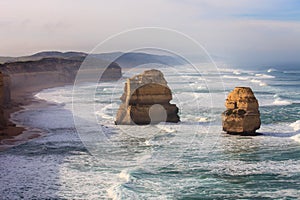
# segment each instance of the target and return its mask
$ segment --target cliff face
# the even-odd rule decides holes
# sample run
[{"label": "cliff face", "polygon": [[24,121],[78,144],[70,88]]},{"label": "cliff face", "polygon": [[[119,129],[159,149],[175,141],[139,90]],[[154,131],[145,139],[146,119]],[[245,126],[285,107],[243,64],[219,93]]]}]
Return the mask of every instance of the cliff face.
[{"label": "cliff face", "polygon": [[172,94],[163,75],[160,71],[156,70],[148,70],[141,74],[126,80],[128,81],[125,84],[124,92],[120,99],[122,100],[122,104],[121,104],[117,114],[115,124],[136,124],[140,125],[149,124],[153,124],[161,122],[179,122],[178,109],[176,105],[168,103],[172,98]]},{"label": "cliff face", "polygon": [[223,126],[223,130],[231,134],[255,135],[255,131],[260,128],[261,121],[260,120],[260,114],[258,109],[259,107],[258,102],[254,95],[250,87],[236,87],[228,96],[226,100],[225,105],[227,109],[222,115]]},{"label": "cliff face", "polygon": [[[22,105],[22,97],[29,96],[33,92],[37,92],[42,89],[53,87],[62,86],[66,84],[71,84],[74,82],[77,72],[81,65],[85,57],[73,57],[69,59],[61,58],[45,58],[35,61],[15,62],[7,63],[0,65],[0,129],[6,128],[7,121],[4,110],[15,106]],[[122,75],[120,66],[116,63],[111,63],[103,73],[100,81],[112,81],[120,79]],[[93,70],[103,70],[101,63]],[[95,73],[92,71],[88,73]]]},{"label": "cliff face", "polygon": [[56,86],[65,84],[70,83],[74,80],[77,71],[80,66],[81,62],[80,60],[69,60],[57,58],[47,58],[37,61],[17,62],[4,64],[0,66],[0,70],[4,73],[8,74],[11,80],[10,89],[13,97],[15,95],[21,91],[28,92],[41,89],[46,88],[53,84]]},{"label": "cliff face", "polygon": [[[16,62],[0,65],[0,70],[4,73],[9,75],[11,80],[10,89],[13,97],[15,95],[20,91],[25,91],[29,92],[34,90],[38,90],[49,87],[53,87],[62,85],[67,84],[71,84],[75,81],[76,74],[81,64],[85,57],[78,57],[70,59],[58,58],[46,58],[36,61]],[[116,63],[112,63],[103,73],[101,80],[106,81],[118,80],[122,75],[120,66]]]},{"label": "cliff face", "polygon": [[4,109],[7,103],[8,103],[7,100],[9,100],[10,97],[6,96],[10,94],[6,94],[7,86],[5,84],[7,77],[1,71],[0,74],[0,129],[2,129],[6,127],[7,125],[7,120],[5,118],[4,113]]},{"label": "cliff face", "polygon": [[10,82],[11,80],[9,76],[5,74],[3,74],[0,70],[0,107],[5,108],[7,107],[11,99],[10,90]]}]

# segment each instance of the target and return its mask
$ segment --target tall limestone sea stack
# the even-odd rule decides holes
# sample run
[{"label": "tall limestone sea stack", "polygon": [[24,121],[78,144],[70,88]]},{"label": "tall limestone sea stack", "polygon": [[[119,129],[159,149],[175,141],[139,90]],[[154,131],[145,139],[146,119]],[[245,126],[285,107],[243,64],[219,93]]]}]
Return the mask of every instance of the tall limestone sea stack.
[{"label": "tall limestone sea stack", "polygon": [[260,115],[258,102],[253,93],[250,87],[236,87],[228,96],[226,100],[225,105],[227,109],[222,115],[223,130],[230,134],[251,135],[256,135],[256,130],[260,128],[261,123],[260,119]]},{"label": "tall limestone sea stack", "polygon": [[176,105],[169,103],[172,98],[172,93],[170,89],[167,85],[167,81],[166,81],[162,72],[158,70],[153,69],[142,72],[143,73],[130,78],[126,81],[123,95],[121,97],[122,103],[119,108],[116,118],[115,124],[122,125],[126,125],[135,124],[140,125],[153,124],[161,122],[171,122],[176,123],[180,121],[178,114],[178,109]]}]

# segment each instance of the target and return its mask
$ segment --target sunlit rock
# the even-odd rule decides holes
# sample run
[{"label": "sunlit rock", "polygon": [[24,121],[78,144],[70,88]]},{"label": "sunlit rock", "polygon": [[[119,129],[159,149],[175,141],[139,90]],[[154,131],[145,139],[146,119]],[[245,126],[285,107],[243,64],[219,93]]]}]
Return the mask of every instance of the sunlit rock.
[{"label": "sunlit rock", "polygon": [[260,115],[258,102],[254,95],[250,87],[236,87],[228,96],[226,100],[225,105],[227,109],[222,115],[223,130],[230,134],[252,135],[256,135],[256,130],[260,128],[261,123],[260,119]]},{"label": "sunlit rock", "polygon": [[180,121],[178,114],[178,107],[174,104],[169,104],[172,99],[172,92],[168,86],[163,74],[158,70],[151,69],[153,70],[148,70],[140,74],[128,79],[125,84],[124,92],[120,99],[122,100],[122,104],[120,106],[117,114],[115,124],[137,124],[139,125],[152,124],[163,122],[171,122],[176,123]]}]

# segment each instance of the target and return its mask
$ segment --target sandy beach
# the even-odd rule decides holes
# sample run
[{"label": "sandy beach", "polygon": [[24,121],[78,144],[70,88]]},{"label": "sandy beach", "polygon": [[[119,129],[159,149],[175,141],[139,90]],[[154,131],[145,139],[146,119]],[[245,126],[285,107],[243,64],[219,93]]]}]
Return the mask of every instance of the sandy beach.
[{"label": "sandy beach", "polygon": [[28,106],[33,107],[31,106],[37,107],[35,106],[41,107],[45,107],[50,104],[43,100],[38,99],[34,96],[42,90],[45,89],[67,85],[66,84],[58,83],[56,84],[49,84],[39,85],[35,87],[31,87],[21,91],[14,91],[14,92],[11,98],[11,106],[3,111],[7,120],[8,118],[8,125],[6,129],[0,130],[0,151],[6,150],[8,148],[16,146],[41,136],[44,134],[43,130],[37,129],[34,127],[27,127],[21,124],[14,119],[14,115],[27,109]]}]

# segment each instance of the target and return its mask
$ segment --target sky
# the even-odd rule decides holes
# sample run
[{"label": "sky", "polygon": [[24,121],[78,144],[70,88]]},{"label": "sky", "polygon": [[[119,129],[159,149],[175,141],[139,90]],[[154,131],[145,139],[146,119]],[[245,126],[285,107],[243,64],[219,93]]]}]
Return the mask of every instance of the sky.
[{"label": "sky", "polygon": [[18,56],[31,54],[41,51],[49,50],[70,51],[80,51],[89,52],[98,44],[113,35],[126,30],[141,27],[159,27],[171,29],[181,32],[193,38],[198,42],[211,54],[233,65],[240,66],[295,65],[300,64],[300,0],[153,0],[149,1],[133,0],[25,0],[0,0],[0,36],[1,40],[0,55],[5,56]]}]

